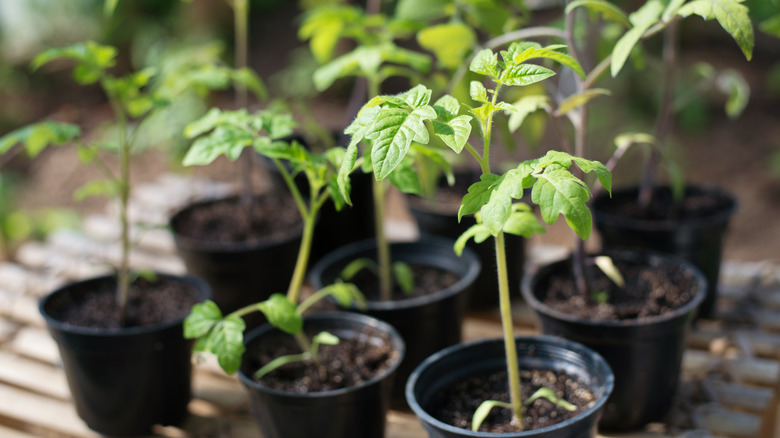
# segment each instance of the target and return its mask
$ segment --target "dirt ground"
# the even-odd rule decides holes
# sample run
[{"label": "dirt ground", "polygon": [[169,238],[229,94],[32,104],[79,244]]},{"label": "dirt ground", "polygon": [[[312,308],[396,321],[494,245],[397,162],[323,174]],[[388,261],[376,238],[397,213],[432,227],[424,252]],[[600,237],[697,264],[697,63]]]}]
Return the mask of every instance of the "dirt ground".
[{"label": "dirt ground", "polygon": [[[776,40],[758,40],[753,61],[746,63],[734,46],[722,47],[723,39],[713,45],[697,47],[700,56],[722,66],[734,66],[746,75],[752,87],[751,100],[745,112],[738,120],[732,121],[714,111],[707,127],[693,134],[679,131],[674,135],[686,148],[684,160],[687,179],[692,182],[717,186],[735,195],[738,200],[739,208],[731,223],[725,244],[725,258],[730,260],[755,261],[780,258],[780,177],[772,175],[769,169],[770,155],[780,150],[780,98],[770,93],[767,85],[771,67],[780,65],[780,43]],[[24,165],[30,182],[23,187],[21,206],[25,208],[39,208],[45,206],[71,206],[84,212],[102,209],[102,201],[92,200],[76,205],[71,200],[72,191],[97,174],[79,164],[71,149],[49,150],[36,160]],[[135,158],[133,177],[135,181],[154,180],[161,172],[176,171],[228,181],[236,181],[237,166],[222,160],[209,167],[183,170],[171,165],[170,157],[159,151],[149,151]],[[344,103],[321,99],[311,107],[323,125],[338,129],[346,122]],[[568,244],[572,237],[560,220],[546,235],[534,238],[534,242]],[[615,185],[619,187],[636,175],[634,169],[619,167],[615,174]],[[400,218],[407,218],[402,209],[389,209]],[[261,74],[274,67],[262,63]],[[262,58],[274,55],[261,52],[256,55]],[[282,31],[277,28],[272,31],[278,34]],[[278,26],[285,21],[275,20]],[[597,239],[589,244],[596,246]],[[76,119],[86,117],[81,113]]]}]

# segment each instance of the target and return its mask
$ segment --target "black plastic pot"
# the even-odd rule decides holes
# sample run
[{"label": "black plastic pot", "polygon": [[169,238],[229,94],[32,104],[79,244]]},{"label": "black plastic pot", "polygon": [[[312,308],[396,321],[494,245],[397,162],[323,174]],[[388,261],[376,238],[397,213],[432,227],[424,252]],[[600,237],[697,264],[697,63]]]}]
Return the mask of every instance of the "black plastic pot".
[{"label": "black plastic pot", "polygon": [[[191,358],[192,342],[183,338],[183,316],[175,320],[155,325],[101,330],[74,326],[63,323],[51,316],[49,309],[63,302],[78,302],[81,297],[90,292],[90,286],[108,281],[109,277],[100,277],[65,285],[46,296],[39,302],[39,309],[46,322],[48,329],[58,346],[67,380],[77,413],[90,428],[104,435],[119,436],[148,435],[155,424],[169,425],[176,424],[185,418],[191,395]],[[195,277],[174,277],[158,273],[159,277],[176,278],[186,287],[193,289],[204,300],[210,297],[209,285]]]},{"label": "black plastic pot", "polygon": [[[262,301],[274,293],[286,291],[292,276],[302,236],[302,226],[293,234],[282,239],[218,244],[210,243],[187,237],[179,233],[179,222],[193,211],[223,200],[217,199],[190,204],[177,212],[169,220],[178,254],[184,262],[188,273],[204,279],[211,287],[214,301],[225,314],[250,304]],[[265,321],[258,312],[246,319],[248,327],[256,326]]]},{"label": "black plastic pot", "polygon": [[359,386],[326,391],[301,394],[280,391],[263,386],[250,377],[255,371],[249,364],[253,348],[279,331],[268,324],[254,329],[245,336],[246,352],[238,375],[249,395],[252,412],[265,438],[348,438],[383,437],[392,384],[396,370],[405,352],[404,343],[397,331],[387,324],[374,318],[349,312],[325,312],[306,317],[304,328],[306,332],[312,334],[325,330],[343,339],[351,337],[368,337],[372,343],[392,342],[395,349],[399,353],[398,360],[383,373]]},{"label": "black plastic pot", "polygon": [[452,346],[429,357],[414,370],[406,385],[406,394],[409,404],[431,438],[482,437],[499,437],[516,438],[523,437],[546,438],[583,438],[596,436],[597,423],[606,400],[613,388],[613,374],[608,365],[601,356],[581,344],[547,336],[515,337],[520,369],[562,370],[591,384],[598,399],[594,405],[578,416],[551,426],[523,432],[498,434],[483,432],[475,432],[450,425],[430,415],[444,403],[440,394],[442,390],[472,377],[484,375],[507,369],[503,339],[483,340]]},{"label": "black plastic pot", "polygon": [[[458,221],[457,209],[451,211],[434,205],[428,200],[412,195],[407,195],[407,203],[411,214],[416,221],[421,234],[439,236],[456,239],[476,222],[473,215],[465,216]],[[477,244],[470,240],[467,245],[476,253],[482,264],[482,269],[474,284],[474,291],[470,296],[469,307],[473,309],[486,309],[498,307],[498,284],[495,245],[490,241]],[[505,234],[505,246],[509,284],[519,284],[523,276],[525,260],[525,239],[520,236]],[[467,192],[467,188],[472,182],[479,181],[479,174],[475,172],[460,171],[456,173],[456,186],[464,196]],[[444,180],[441,189],[446,190]]]},{"label": "black plastic pot", "polygon": [[[399,408],[406,407],[403,383],[415,367],[428,356],[445,347],[459,343],[462,338],[462,325],[471,289],[480,269],[480,263],[474,252],[467,248],[459,258],[453,251],[454,240],[424,236],[420,241],[391,243],[391,258],[395,260],[432,266],[457,273],[461,279],[451,286],[424,296],[392,301],[369,301],[363,313],[387,322],[397,329],[406,343],[406,357],[398,369],[397,382],[393,391],[393,406]],[[374,238],[345,246],[327,255],[313,266],[310,275],[311,283],[316,290],[334,282],[347,264],[356,259],[365,257],[376,259],[376,243]]]},{"label": "black plastic pot", "polygon": [[691,292],[693,296],[689,302],[675,311],[659,316],[642,320],[600,321],[578,318],[562,313],[543,304],[548,282],[554,275],[572,271],[570,260],[560,261],[542,267],[527,276],[522,285],[522,293],[526,301],[536,313],[543,333],[560,336],[583,344],[602,355],[609,364],[615,374],[615,388],[607,403],[600,425],[603,429],[616,430],[628,430],[637,429],[650,422],[661,419],[670,408],[678,384],[686,334],[706,293],[706,281],[700,271],[682,259],[671,255],[630,253],[611,254],[613,258],[619,258],[637,264],[655,266],[670,262],[679,264],[693,277],[696,285]]},{"label": "black plastic pot", "polygon": [[[630,188],[613,192],[611,199],[607,194],[601,194],[594,199],[592,206],[594,223],[601,237],[603,251],[627,248],[640,248],[677,255],[691,262],[702,271],[708,283],[706,296],[699,310],[699,317],[708,317],[713,314],[718,288],[718,282],[723,250],[723,243],[729,221],[737,207],[737,201],[730,195],[717,189],[701,187],[686,187],[685,198],[690,198],[705,194],[717,200],[718,208],[705,216],[683,220],[639,220],[620,216],[613,212],[616,206],[623,204],[636,204],[638,188]],[[655,196],[671,198],[671,189],[667,187],[658,187],[655,192]]]}]

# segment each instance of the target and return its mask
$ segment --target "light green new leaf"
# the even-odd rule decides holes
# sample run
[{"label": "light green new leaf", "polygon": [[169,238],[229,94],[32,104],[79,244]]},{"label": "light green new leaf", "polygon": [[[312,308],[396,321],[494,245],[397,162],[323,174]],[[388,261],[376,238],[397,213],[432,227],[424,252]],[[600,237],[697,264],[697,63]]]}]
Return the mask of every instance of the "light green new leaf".
[{"label": "light green new leaf", "polygon": [[453,248],[455,253],[459,256],[461,255],[469,239],[473,238],[475,243],[479,244],[483,242],[493,235],[489,231],[482,223],[477,223],[470,227],[457,238]]},{"label": "light green new leaf", "polygon": [[412,50],[400,47],[394,44],[383,44],[380,48],[381,59],[383,63],[392,63],[410,67],[413,70],[422,73],[428,73],[432,65],[432,61],[429,55]]},{"label": "light green new leaf", "polygon": [[566,114],[570,111],[587,103],[592,99],[599,96],[611,95],[610,91],[606,89],[596,88],[592,88],[581,91],[583,92],[574,94],[566,98],[558,107],[555,113],[558,117]]},{"label": "light green new leaf", "polygon": [[423,85],[417,85],[409,90],[397,95],[396,97],[401,99],[413,108],[420,108],[426,106],[430,101],[432,91]]},{"label": "light green new leaf", "polygon": [[446,68],[453,69],[459,66],[468,52],[472,47],[476,40],[476,36],[473,30],[466,24],[459,22],[452,22],[428,27],[420,31],[417,36],[417,40],[421,47],[433,52],[440,63]]},{"label": "light green new leaf", "polygon": [[310,39],[309,44],[311,52],[315,59],[320,63],[324,63],[331,59],[333,52],[340,38],[345,25],[345,14],[348,8],[331,8],[323,7],[313,12],[307,13],[298,31],[299,38],[303,40]]},{"label": "light green new leaf", "polygon": [[337,345],[341,342],[338,337],[328,332],[324,331],[315,335],[312,339],[312,349],[316,348],[316,345]]},{"label": "light green new leaf", "polygon": [[716,82],[716,86],[721,92],[725,93],[728,97],[725,107],[726,114],[733,119],[741,115],[748,103],[750,95],[750,86],[742,75],[738,72],[734,70],[726,70],[719,75]]},{"label": "light green new leaf", "polygon": [[354,169],[357,159],[358,149],[357,144],[351,143],[347,148],[337,174],[337,179],[338,189],[341,196],[348,205],[352,205],[350,196],[351,190],[351,182],[350,175]]},{"label": "light green new leaf", "polygon": [[412,141],[416,141],[425,144],[430,140],[424,121],[437,118],[435,110],[429,106],[423,106],[410,112],[402,108],[384,108],[378,113],[370,132],[366,137],[374,140],[371,155],[375,176],[378,181],[385,179],[406,156]]},{"label": "light green new leaf", "polygon": [[407,263],[397,261],[392,264],[393,275],[397,285],[398,285],[405,294],[410,294],[414,289],[415,284],[413,271]]},{"label": "light green new leaf", "polygon": [[497,81],[506,85],[513,86],[524,86],[540,82],[550,77],[555,75],[555,72],[545,67],[532,64],[521,64],[517,65],[511,65],[501,73],[500,77]]},{"label": "light green new leaf", "polygon": [[297,311],[297,306],[284,295],[278,293],[274,293],[266,300],[259,304],[259,308],[273,326],[289,334],[296,334],[301,332],[303,328],[303,319]]},{"label": "light green new leaf", "polygon": [[612,178],[611,174],[605,165],[600,162],[593,160],[589,160],[578,157],[572,157],[572,159],[584,173],[595,173],[599,181],[604,188],[606,190],[611,193],[612,185]]},{"label": "light green new leaf", "polygon": [[487,91],[484,85],[479,81],[470,81],[470,96],[473,100],[478,102],[487,104],[489,101],[487,95]]},{"label": "light green new leaf", "polygon": [[113,47],[101,45],[92,41],[88,41],[59,48],[49,48],[40,53],[32,60],[31,65],[32,69],[36,70],[42,66],[56,59],[63,58],[74,59],[78,64],[74,67],[73,76],[77,83],[84,85],[93,84],[99,80],[104,76],[105,70],[115,66],[117,53],[117,49]]},{"label": "light green new leaf", "polygon": [[542,218],[547,224],[554,224],[559,215],[563,215],[571,229],[584,240],[588,240],[591,230],[591,217],[589,209],[586,203],[589,199],[590,193],[584,183],[573,175],[568,170],[555,166],[550,166],[541,174],[537,176],[538,180],[532,189],[532,201],[539,205]]},{"label": "light green new leaf", "polygon": [[693,14],[701,16],[705,20],[716,19],[720,24],[722,28],[730,34],[737,43],[747,60],[751,60],[754,43],[754,33],[752,23],[748,14],[748,8],[742,4],[742,0],[693,0],[680,7],[676,14],[685,17]]},{"label": "light green new leaf", "polygon": [[184,136],[189,139],[194,138],[213,129],[222,119],[222,111],[218,108],[212,108],[207,113],[197,120],[194,121],[185,126],[184,132]]},{"label": "light green new leaf", "polygon": [[492,409],[497,407],[509,409],[512,409],[512,405],[508,403],[494,400],[487,400],[480,404],[480,405],[475,411],[472,418],[472,431],[478,431],[481,425],[485,420],[489,414]]},{"label": "light green new leaf", "polygon": [[354,284],[341,282],[337,282],[327,286],[323,289],[336,300],[339,305],[344,308],[347,308],[353,305],[358,308],[365,308],[366,304],[366,298]]},{"label": "light green new leaf", "polygon": [[613,4],[604,0],[577,0],[570,3],[566,6],[565,13],[568,14],[577,7],[584,7],[600,15],[606,20],[621,24],[627,27],[632,27],[624,11]]},{"label": "light green new leaf", "polygon": [[657,0],[651,0],[634,13],[630,15],[629,19],[633,25],[618,41],[613,49],[611,63],[611,73],[612,77],[616,77],[624,65],[633,48],[639,42],[646,31],[656,23],[657,23],[663,11],[663,4]]},{"label": "light green new leaf", "polygon": [[514,212],[513,199],[519,199],[523,197],[524,180],[530,175],[530,169],[522,168],[518,167],[517,169],[512,169],[505,173],[499,184],[495,186],[490,194],[490,198],[480,210],[481,221],[494,236],[503,230],[510,216]]},{"label": "light green new leaf", "polygon": [[437,112],[437,116],[440,120],[447,121],[451,120],[458,116],[460,109],[460,103],[456,98],[450,95],[444,95],[435,102],[433,106],[434,110]]},{"label": "light green new leaf", "polygon": [[318,91],[323,91],[332,85],[337,79],[356,74],[359,70],[361,64],[360,59],[363,55],[362,51],[356,50],[338,57],[316,69],[313,75],[313,81],[315,86]]},{"label": "light green new leaf", "polygon": [[237,160],[244,148],[254,144],[254,138],[250,132],[233,129],[223,126],[218,126],[212,133],[205,137],[198,138],[192,145],[185,156],[182,162],[183,166],[206,165],[212,163],[219,155],[224,155],[232,161]]},{"label": "light green new leaf", "polygon": [[499,73],[497,56],[491,49],[482,49],[472,60],[469,67],[470,71],[487,76],[494,79],[498,79]]},{"label": "light green new leaf", "polygon": [[514,203],[512,211],[505,223],[503,229],[504,233],[516,235],[528,238],[535,234],[542,234],[546,232],[545,228],[539,221],[529,206],[523,203]]},{"label": "light green new leaf", "polygon": [[562,45],[552,45],[554,46],[543,47],[529,47],[514,57],[513,62],[519,64],[531,59],[543,58],[544,59],[550,59],[572,70],[583,78],[585,78],[585,74],[579,62],[567,54],[557,51],[558,50],[567,47]]},{"label": "light green new leaf", "polygon": [[489,200],[492,192],[503,179],[505,175],[486,174],[480,175],[480,181],[474,183],[468,188],[467,193],[463,198],[458,213],[458,222],[465,215],[477,213]]},{"label": "light green new leaf", "polygon": [[222,319],[222,313],[217,304],[210,300],[194,305],[189,315],[185,318],[183,326],[184,332],[185,339],[193,339],[201,337],[209,333]]},{"label": "light green new leaf", "polygon": [[434,121],[433,123],[434,133],[451,149],[457,153],[461,152],[470,137],[472,127],[471,122],[471,116],[465,115],[460,115],[446,122]]},{"label": "light green new leaf", "polygon": [[571,412],[575,411],[577,407],[563,398],[557,396],[553,390],[547,387],[543,387],[539,389],[527,399],[524,402],[525,405],[529,405],[536,400],[541,398],[546,400],[552,403],[556,406],[564,409]]},{"label": "light green new leaf", "polygon": [[550,111],[550,98],[546,95],[528,95],[530,96],[525,96],[512,104],[516,111],[509,112],[508,127],[511,132],[516,132],[522,125],[528,115],[538,110]]}]

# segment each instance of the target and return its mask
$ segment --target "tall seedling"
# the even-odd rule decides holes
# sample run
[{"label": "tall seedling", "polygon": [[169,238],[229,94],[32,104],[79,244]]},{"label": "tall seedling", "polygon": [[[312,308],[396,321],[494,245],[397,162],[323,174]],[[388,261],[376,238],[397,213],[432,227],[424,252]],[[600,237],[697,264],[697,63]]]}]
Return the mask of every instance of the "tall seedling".
[{"label": "tall seedling", "polygon": [[[490,410],[497,406],[511,408],[516,428],[522,429],[523,405],[513,330],[504,240],[504,233],[510,233],[526,237],[546,231],[527,204],[513,201],[522,198],[524,189],[531,189],[532,201],[539,206],[543,220],[552,225],[562,213],[571,228],[585,240],[591,232],[590,212],[586,204],[591,194],[588,186],[571,171],[573,163],[584,173],[595,173],[604,187],[611,189],[611,176],[603,164],[553,150],[541,158],[527,161],[501,175],[492,173],[490,159],[493,116],[498,111],[513,111],[513,107],[499,99],[501,88],[534,84],[555,75],[551,69],[527,62],[533,58],[555,62],[582,74],[580,65],[565,52],[565,46],[558,45],[543,47],[537,43],[517,42],[498,54],[489,49],[478,52],[469,65],[469,70],[481,76],[490,86],[480,81],[471,81],[470,96],[473,102],[461,102],[451,96],[445,96],[430,104],[431,90],[421,85],[399,95],[375,97],[365,104],[355,121],[346,131],[353,135],[341,173],[347,175],[357,159],[357,144],[365,139],[371,140],[371,154],[374,173],[379,180],[384,180],[401,164],[414,142],[424,145],[430,141],[430,131],[458,153],[465,149],[482,170],[481,180],[470,187],[462,202],[459,215],[477,214],[478,223],[465,232],[457,241],[455,250],[461,252],[469,238],[481,243],[493,236],[497,257],[500,311],[501,315],[511,402],[486,401],[474,416],[475,430]],[[480,126],[481,144],[473,145],[469,142],[472,120]],[[547,390],[529,399],[542,396],[559,405],[566,405]],[[461,107],[467,108],[471,115],[460,114]]]},{"label": "tall seedling", "polygon": [[[244,72],[217,65],[187,65],[174,71],[165,72],[166,77],[155,77],[159,73],[149,68],[122,76],[116,76],[111,72],[116,63],[117,51],[114,47],[100,45],[93,42],[84,42],[64,47],[45,50],[33,59],[32,68],[36,70],[49,63],[61,60],[74,61],[73,78],[78,84],[86,86],[98,84],[104,93],[113,112],[113,137],[108,139],[87,140],[78,125],[47,120],[18,129],[0,138],[0,153],[5,153],[18,143],[22,143],[28,154],[34,158],[48,146],[75,143],[77,155],[84,164],[94,164],[103,174],[106,179],[89,182],[75,193],[77,199],[98,195],[106,196],[117,201],[119,209],[120,235],[120,254],[117,269],[116,305],[120,325],[124,325],[129,286],[131,282],[129,259],[131,245],[128,207],[131,191],[130,167],[132,154],[141,148],[135,142],[145,122],[156,112],[168,105],[177,94],[189,89],[227,88],[231,83],[252,84],[256,81]],[[113,154],[117,162],[113,167],[104,161],[104,153]],[[159,84],[152,88],[152,82]]]}]

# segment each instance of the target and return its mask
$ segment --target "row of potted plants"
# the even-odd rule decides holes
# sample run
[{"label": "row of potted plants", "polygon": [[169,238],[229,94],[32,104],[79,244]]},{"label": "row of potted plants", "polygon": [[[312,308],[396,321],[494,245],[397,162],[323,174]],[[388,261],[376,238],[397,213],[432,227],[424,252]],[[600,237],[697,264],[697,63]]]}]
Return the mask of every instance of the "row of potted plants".
[{"label": "row of potted plants", "polygon": [[[669,225],[669,219],[631,218],[629,229],[652,222],[650,231],[631,231],[637,238],[615,234],[614,199],[663,201],[664,195],[612,192],[611,165],[585,158],[588,101],[609,92],[592,87],[609,67],[616,76],[639,43],[662,31],[668,40],[667,61],[673,63],[674,30],[680,18],[692,15],[718,20],[750,58],[752,26],[740,1],[649,1],[630,16],[604,0],[567,1],[564,29],[527,28],[481,44],[486,48],[471,53],[481,21],[466,25],[461,19],[479,11],[399,2],[396,18],[339,4],[309,11],[301,31],[322,61],[329,60],[339,39],[346,34],[358,40],[355,49],[324,64],[314,75],[315,84],[324,89],[341,77],[358,76],[368,83],[366,101],[347,130],[349,145],[324,149],[294,141],[294,117],[274,107],[250,112],[242,101],[236,110],[213,109],[186,128],[185,135],[194,140],[183,164],[204,165],[223,155],[233,160],[257,153],[272,163],[288,192],[236,197],[222,206],[210,202],[174,214],[170,224],[188,270],[203,279],[176,280],[161,274],[129,270],[129,161],[137,131],[148,116],[177,97],[153,71],[144,70],[119,78],[112,76],[116,51],[90,42],[44,52],[33,62],[38,67],[59,58],[75,59],[74,77],[81,84],[100,83],[116,116],[116,138],[108,148],[119,160],[117,175],[103,161],[102,142],[82,142],[78,126],[45,121],[0,138],[0,153],[21,142],[33,155],[48,145],[75,142],[79,156],[105,170],[108,181],[89,186],[84,192],[114,196],[119,203],[123,250],[117,276],[68,285],[41,301],[41,311],[59,345],[78,413],[94,430],[111,435],[145,434],[153,424],[174,424],[184,416],[189,398],[190,348],[214,354],[227,373],[238,372],[252,400],[252,409],[265,436],[382,436],[388,403],[414,410],[431,436],[594,436],[597,426],[631,430],[663,416],[675,391],[686,330],[701,302],[714,296],[722,235],[735,203],[718,195],[710,198],[726,209],[700,224]],[[452,154],[471,155],[479,175],[463,195],[456,218],[475,217],[458,240],[438,238],[390,245],[384,233],[384,200],[389,182],[403,191],[420,194],[441,171],[452,180]],[[575,137],[568,152],[551,151],[497,175],[490,160],[495,117],[509,111],[524,114],[546,107],[556,119],[570,119]],[[537,219],[537,211],[546,224],[562,216],[577,237],[572,259],[511,279],[506,244],[510,236],[529,237],[546,229]],[[316,235],[334,232],[316,224],[327,204],[337,210],[355,208],[361,203],[373,203],[376,238],[328,254],[308,269]],[[467,98],[441,92],[441,87],[417,85],[399,94],[381,94],[384,79],[398,74],[418,83],[431,67],[430,57],[394,43],[415,28],[401,25],[409,18],[439,21],[418,32],[420,46],[430,48],[455,79],[469,70]],[[470,294],[496,296],[504,335],[501,339],[461,345],[461,325]],[[575,37],[575,17],[596,18],[626,28],[609,53],[586,74],[580,54],[586,51]],[[247,68],[189,64],[190,74],[174,73],[191,81],[174,89],[238,86],[264,95],[262,81]],[[523,276],[522,297],[539,314],[541,331],[558,337],[515,338],[511,314],[511,292]],[[537,95],[513,104],[502,101],[502,90],[548,82],[559,69],[557,88],[576,90],[555,99]],[[633,144],[661,145],[669,130],[669,98],[665,98],[656,135],[636,134],[621,137],[617,155]],[[610,251],[612,244],[640,245],[638,234],[650,234],[653,249],[676,253],[688,259]],[[594,202],[594,216],[606,253],[586,255],[583,242],[592,233],[590,198],[597,184],[606,194]],[[474,249],[488,246],[495,257],[494,280],[473,286],[482,264]],[[679,212],[673,189],[662,189],[674,207],[648,203],[639,212]],[[137,310],[138,295],[171,296],[176,305],[146,304]],[[338,306],[366,314],[336,312],[309,316],[309,309]],[[134,319],[171,306],[173,314],[149,322]],[[148,291],[152,285],[185,284],[188,292]],[[513,39],[557,37],[567,44],[546,45]],[[649,181],[660,159],[654,147],[646,172]],[[242,218],[243,225],[213,226],[222,217]],[[114,309],[106,322],[96,322],[96,307]],[[371,186],[371,197],[356,197],[358,182]],[[237,21],[245,18],[247,5],[236,1]],[[104,363],[94,361],[94,351],[105,351]],[[268,238],[265,230],[276,225],[282,229]],[[309,270],[313,291],[303,288]],[[199,242],[197,227],[212,241]],[[446,286],[423,287],[443,279]]]}]

